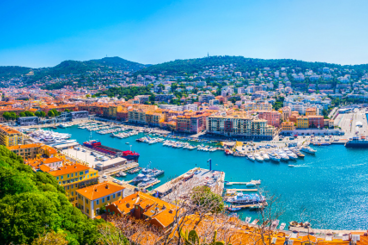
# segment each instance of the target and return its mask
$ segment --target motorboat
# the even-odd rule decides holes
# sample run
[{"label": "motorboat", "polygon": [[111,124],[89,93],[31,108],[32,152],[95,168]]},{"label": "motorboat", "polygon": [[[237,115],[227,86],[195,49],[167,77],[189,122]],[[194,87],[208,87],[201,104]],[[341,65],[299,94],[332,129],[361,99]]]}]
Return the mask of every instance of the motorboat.
[{"label": "motorboat", "polygon": [[262,155],[263,159],[267,161],[271,159],[270,158],[268,154],[264,152],[261,152],[261,157]]},{"label": "motorboat", "polygon": [[261,195],[257,194],[248,194],[238,193],[236,196],[228,199],[228,202],[232,203],[236,203],[246,205],[257,204],[265,202],[265,198]]},{"label": "motorboat", "polygon": [[228,207],[228,210],[232,212],[235,212],[241,210],[241,208],[240,207],[236,207],[230,206],[232,207]]},{"label": "motorboat", "polygon": [[317,151],[308,146],[305,146],[301,148],[301,151],[311,154],[313,154],[314,155]]},{"label": "motorboat", "polygon": [[296,154],[289,150],[286,150],[285,152],[290,159],[296,160],[298,157]]},{"label": "motorboat", "polygon": [[255,161],[255,157],[251,154],[248,154],[248,159],[252,161]]},{"label": "motorboat", "polygon": [[279,156],[275,153],[269,155],[271,160],[276,162],[280,162],[281,158],[280,156]]},{"label": "motorboat", "polygon": [[255,159],[260,162],[261,162],[265,159],[263,158],[259,155],[260,154],[255,153],[257,154],[254,154]]},{"label": "motorboat", "polygon": [[126,173],[122,171],[120,171],[119,174],[121,177],[125,177],[126,175]]},{"label": "motorboat", "polygon": [[158,182],[158,179],[150,177],[147,177],[143,179],[137,186],[141,188],[146,188],[151,186]]}]

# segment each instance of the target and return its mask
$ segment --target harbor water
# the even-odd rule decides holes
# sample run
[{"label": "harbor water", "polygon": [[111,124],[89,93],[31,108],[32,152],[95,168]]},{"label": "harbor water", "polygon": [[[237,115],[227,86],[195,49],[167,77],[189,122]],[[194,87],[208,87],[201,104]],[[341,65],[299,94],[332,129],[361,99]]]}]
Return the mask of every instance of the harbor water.
[{"label": "harbor water", "polygon": [[[281,196],[281,204],[284,209],[284,214],[280,218],[280,222],[301,221],[301,213],[304,212],[305,221],[310,220],[313,228],[334,229],[368,229],[368,150],[362,149],[348,149],[341,145],[314,147],[317,151],[316,156],[306,154],[305,158],[289,162],[296,167],[290,168],[286,162],[274,163],[270,161],[261,163],[257,162],[252,162],[243,157],[226,156],[222,151],[210,152],[172,148],[164,146],[160,143],[152,145],[136,142],[136,138],[144,136],[141,134],[124,139],[114,138],[109,135],[101,135],[93,132],[93,139],[98,139],[104,145],[124,150],[132,149],[140,154],[139,163],[142,168],[151,163],[150,167],[154,167],[164,170],[165,174],[158,178],[162,181],[158,186],[175,177],[195,167],[209,168],[207,160],[212,159],[212,169],[226,172],[226,181],[239,182],[261,179],[263,183],[259,186],[270,193]],[[89,140],[90,132],[73,126],[65,129],[57,128],[57,132],[69,133],[80,143]],[[250,216],[254,219],[258,217],[257,211],[243,210],[237,213],[243,218]],[[243,189],[248,187],[237,185],[224,187]],[[131,179],[137,174],[131,175],[127,174],[125,180]]]}]

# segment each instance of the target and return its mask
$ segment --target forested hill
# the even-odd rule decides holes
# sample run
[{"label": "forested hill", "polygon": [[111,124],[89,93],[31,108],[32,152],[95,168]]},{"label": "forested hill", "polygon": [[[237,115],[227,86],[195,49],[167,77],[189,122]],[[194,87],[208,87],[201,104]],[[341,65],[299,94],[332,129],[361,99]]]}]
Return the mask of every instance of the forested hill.
[{"label": "forested hill", "polygon": [[323,67],[336,68],[353,68],[358,71],[363,70],[368,70],[368,64],[349,66],[343,66],[338,64],[334,64],[321,62],[310,62],[288,59],[261,59],[247,58],[240,56],[210,56],[210,57],[191,59],[177,60],[150,66],[144,69],[137,71],[136,74],[147,75],[147,74],[152,75],[162,74],[171,75],[177,75],[192,74],[196,72],[202,71],[213,66],[229,65],[232,64],[236,66],[236,71],[247,72],[255,71],[262,68],[267,67],[271,69],[280,69],[281,67],[300,68],[302,70],[309,69],[316,70]]},{"label": "forested hill", "polygon": [[13,77],[17,77],[28,74],[32,69],[27,67],[11,66],[0,66],[0,80],[1,78],[8,79]]},{"label": "forested hill", "polygon": [[148,66],[139,63],[126,60],[119,57],[105,57],[105,58],[93,60],[85,61],[77,61],[69,60],[61,62],[60,64],[53,67],[49,67],[45,68],[35,69],[23,67],[7,66],[0,66],[0,78],[8,79],[14,77],[18,77],[22,75],[25,75],[31,71],[33,71],[34,75],[29,77],[35,81],[41,79],[44,77],[49,76],[53,78],[60,77],[61,75],[78,74],[83,74],[88,71],[94,71],[99,69],[103,71],[111,69],[118,69],[126,71],[137,71]]}]

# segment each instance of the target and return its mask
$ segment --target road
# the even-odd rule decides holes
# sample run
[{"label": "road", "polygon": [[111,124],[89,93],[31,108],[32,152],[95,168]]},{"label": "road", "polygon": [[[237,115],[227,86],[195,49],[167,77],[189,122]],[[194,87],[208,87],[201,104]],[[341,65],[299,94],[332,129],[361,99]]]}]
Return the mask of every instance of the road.
[{"label": "road", "polygon": [[[355,109],[354,112],[344,114],[340,114],[335,120],[335,125],[341,127],[342,131],[345,132],[345,136],[343,136],[347,139],[356,135],[367,135],[368,133],[368,126],[365,109]],[[362,125],[362,127],[357,127],[356,125],[359,121]]]}]

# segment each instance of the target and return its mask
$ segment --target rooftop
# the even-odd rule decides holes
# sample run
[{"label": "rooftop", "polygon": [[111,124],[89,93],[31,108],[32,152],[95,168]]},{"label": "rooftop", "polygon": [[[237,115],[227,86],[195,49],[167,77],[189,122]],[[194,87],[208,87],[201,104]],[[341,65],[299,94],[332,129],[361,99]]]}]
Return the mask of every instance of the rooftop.
[{"label": "rooftop", "polygon": [[88,199],[93,200],[104,197],[108,195],[112,194],[125,189],[125,187],[123,187],[108,181],[105,181],[105,182],[87,187],[77,190],[76,192]]}]

